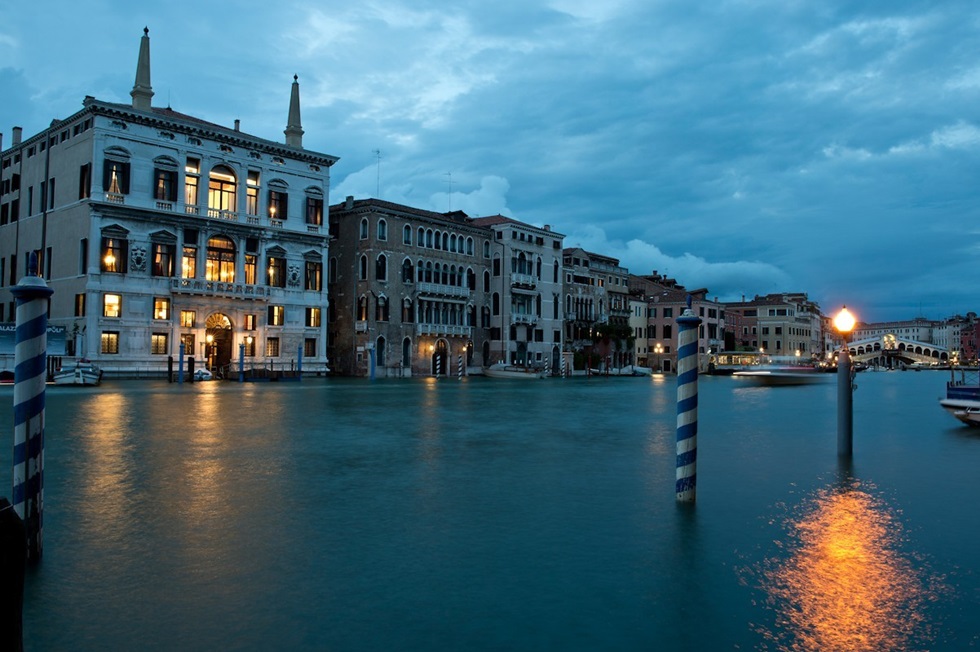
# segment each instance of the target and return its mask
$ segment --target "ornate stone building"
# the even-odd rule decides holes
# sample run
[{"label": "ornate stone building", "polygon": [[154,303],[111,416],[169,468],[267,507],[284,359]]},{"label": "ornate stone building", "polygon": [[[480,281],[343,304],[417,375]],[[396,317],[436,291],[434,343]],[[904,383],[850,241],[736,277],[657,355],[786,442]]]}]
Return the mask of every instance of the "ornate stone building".
[{"label": "ornate stone building", "polygon": [[3,151],[0,202],[0,304],[7,306],[0,322],[15,319],[9,290],[26,272],[29,253],[38,253],[43,275],[54,290],[50,310],[50,324],[66,328],[66,354],[95,360],[109,375],[164,374],[169,356],[177,356],[180,348],[220,372],[235,364],[241,351],[250,366],[303,364],[304,371],[323,372],[327,369],[326,302],[323,268],[329,254],[326,221],[331,166],[338,158],[303,149],[298,82],[294,76],[284,142],[275,142],[241,132],[238,121],[229,128],[151,104],[148,30],[141,41],[132,104],[117,104],[86,97],[81,110],[25,140],[17,127],[10,147]]}]

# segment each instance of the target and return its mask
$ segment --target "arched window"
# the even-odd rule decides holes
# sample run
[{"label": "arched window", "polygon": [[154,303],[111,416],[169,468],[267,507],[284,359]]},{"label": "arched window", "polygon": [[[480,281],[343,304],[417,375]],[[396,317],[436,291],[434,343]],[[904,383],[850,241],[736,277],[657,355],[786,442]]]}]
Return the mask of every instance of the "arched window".
[{"label": "arched window", "polygon": [[417,233],[417,246],[421,247],[425,247],[425,232],[423,228],[419,227]]},{"label": "arched window", "polygon": [[412,323],[414,320],[414,314],[413,303],[411,299],[407,298],[403,300],[402,313],[402,323]]},{"label": "arched window", "polygon": [[447,284],[454,286],[458,286],[459,284],[457,281],[457,269],[454,264],[451,268],[449,278],[449,283]]},{"label": "arched window", "polygon": [[426,247],[433,248],[433,233],[431,229],[427,229],[425,235]]},{"label": "arched window", "polygon": [[433,280],[431,281],[434,283],[440,283],[442,266],[437,262],[434,266]]},{"label": "arched window", "polygon": [[358,300],[358,321],[366,321],[368,312],[368,302],[366,296],[361,296]]},{"label": "arched window", "polygon": [[232,240],[223,236],[212,236],[207,243],[206,280],[227,283],[232,283],[235,279],[235,246]]},{"label": "arched window", "polygon": [[363,240],[368,238],[369,230],[369,226],[367,218],[362,218],[360,225],[359,237]]},{"label": "arched window", "polygon": [[402,281],[406,283],[412,283],[414,279],[414,271],[412,263],[410,259],[406,258],[403,262],[402,269]]},{"label": "arched window", "polygon": [[389,306],[387,296],[382,295],[377,298],[376,304],[375,317],[375,321],[389,321]]},{"label": "arched window", "polygon": [[378,367],[382,367],[386,366],[386,341],[383,336],[379,336],[376,343],[376,363]]},{"label": "arched window", "polygon": [[470,255],[474,255],[474,241],[472,237],[467,237],[466,242],[466,254]]},{"label": "arched window", "polygon": [[367,255],[361,255],[359,259],[358,280],[367,280]]},{"label": "arched window", "polygon": [[377,226],[377,239],[380,241],[387,241],[387,224],[385,219],[379,219]]},{"label": "arched window", "polygon": [[474,270],[470,268],[466,270],[467,282],[467,288],[472,291],[475,291],[476,287],[476,278]]},{"label": "arched window", "polygon": [[484,241],[483,248],[483,256],[486,258],[490,258],[490,242],[488,241]]},{"label": "arched window", "polygon": [[483,292],[489,292],[491,279],[489,271],[485,269],[483,276]]},{"label": "arched window", "polygon": [[410,338],[406,337],[403,341],[402,346],[402,366],[407,368],[411,368],[411,351],[412,347]]},{"label": "arched window", "polygon": [[455,253],[457,250],[457,237],[455,234],[451,234],[449,242],[449,251]]},{"label": "arched window", "polygon": [[444,250],[448,250],[448,234],[444,232],[442,235],[442,249]]},{"label": "arched window", "polygon": [[442,245],[441,231],[435,231],[434,236],[434,248],[438,250],[443,248]]},{"label": "arched window", "polygon": [[426,262],[425,269],[425,282],[432,283],[433,281],[433,266],[431,261]]},{"label": "arched window", "polygon": [[495,292],[492,295],[492,313],[495,317],[500,314],[500,297],[499,293]]},{"label": "arched window", "polygon": [[403,245],[412,245],[412,228],[408,225],[403,226]]},{"label": "arched window", "polygon": [[441,285],[450,285],[449,274],[449,266],[444,264],[442,268]]},{"label": "arched window", "polygon": [[376,280],[381,281],[387,281],[387,259],[385,255],[381,253],[376,260]]},{"label": "arched window", "polygon": [[218,216],[221,212],[237,212],[236,191],[237,184],[235,173],[230,167],[223,165],[218,165],[210,171],[208,203],[209,210],[214,216]]}]

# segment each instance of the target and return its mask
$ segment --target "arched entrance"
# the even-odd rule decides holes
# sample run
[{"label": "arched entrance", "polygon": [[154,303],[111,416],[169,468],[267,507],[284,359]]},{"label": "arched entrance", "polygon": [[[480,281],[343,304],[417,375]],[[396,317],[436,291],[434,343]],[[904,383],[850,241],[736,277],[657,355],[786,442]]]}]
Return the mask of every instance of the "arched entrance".
[{"label": "arched entrance", "polygon": [[436,343],[432,356],[431,363],[432,374],[437,376],[448,374],[448,346],[446,340],[440,339]]},{"label": "arched entrance", "polygon": [[232,358],[232,325],[230,319],[222,313],[214,313],[207,318],[204,348],[204,357],[208,369],[220,377],[227,377],[228,367]]}]

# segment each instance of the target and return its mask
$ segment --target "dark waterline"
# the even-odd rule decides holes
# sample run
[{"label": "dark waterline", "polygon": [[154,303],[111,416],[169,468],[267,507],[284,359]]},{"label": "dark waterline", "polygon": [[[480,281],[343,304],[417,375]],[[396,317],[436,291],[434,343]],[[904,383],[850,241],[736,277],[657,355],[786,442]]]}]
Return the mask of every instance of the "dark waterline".
[{"label": "dark waterline", "polygon": [[[100,390],[53,388],[48,392],[44,559],[28,578],[25,600],[26,649],[257,650],[605,650],[856,649],[845,637],[853,627],[869,635],[874,649],[959,649],[980,644],[977,562],[980,438],[937,406],[946,376],[939,372],[861,374],[855,400],[853,467],[840,469],[836,453],[835,377],[816,387],[748,388],[729,378],[701,378],[697,505],[679,507],[674,498],[674,378],[506,382],[483,379],[390,381],[316,380],[295,384],[201,383],[181,386],[150,382],[106,383]],[[843,592],[865,620],[830,607]],[[11,425],[10,389],[4,388],[0,419]],[[0,451],[0,463],[10,469],[9,446]]]}]

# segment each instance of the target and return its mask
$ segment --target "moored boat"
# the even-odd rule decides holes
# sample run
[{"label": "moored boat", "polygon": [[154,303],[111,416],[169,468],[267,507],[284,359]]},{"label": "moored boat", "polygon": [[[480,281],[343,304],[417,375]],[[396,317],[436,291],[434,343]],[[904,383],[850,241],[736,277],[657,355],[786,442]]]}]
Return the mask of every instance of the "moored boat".
[{"label": "moored boat", "polygon": [[52,377],[52,383],[60,385],[75,385],[96,386],[100,384],[103,372],[97,365],[86,359],[81,359],[76,362],[74,366],[62,367],[55,372]]},{"label": "moored boat", "polygon": [[971,373],[968,379],[966,372],[961,370],[960,379],[956,379],[956,371],[951,372],[951,378],[946,385],[946,397],[940,400],[940,405],[955,418],[967,425],[980,428],[980,380],[977,373]]},{"label": "moored boat", "polygon": [[756,385],[773,386],[805,385],[823,382],[826,378],[811,368],[805,367],[789,367],[783,368],[760,369],[748,371],[737,371],[731,374],[733,378],[749,382]]},{"label": "moored boat", "polygon": [[532,379],[544,377],[544,372],[541,370],[502,363],[497,363],[484,369],[484,375],[491,378],[514,379]]}]

